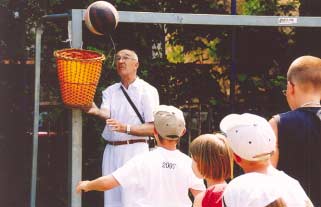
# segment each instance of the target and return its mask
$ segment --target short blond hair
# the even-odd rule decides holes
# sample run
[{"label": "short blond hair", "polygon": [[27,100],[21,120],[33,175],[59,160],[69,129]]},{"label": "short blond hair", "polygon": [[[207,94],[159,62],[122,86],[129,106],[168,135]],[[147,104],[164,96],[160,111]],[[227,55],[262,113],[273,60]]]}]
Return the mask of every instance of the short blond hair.
[{"label": "short blond hair", "polygon": [[227,143],[226,137],[221,134],[217,133],[215,134],[207,134],[201,135],[192,141],[190,147],[190,151],[193,158],[197,164],[197,167],[200,173],[204,178],[217,179],[227,179],[232,177],[233,171],[233,163],[232,154],[230,149]]},{"label": "short blond hair", "polygon": [[302,56],[293,61],[289,68],[287,75],[287,80],[293,83],[293,84],[297,84],[302,86],[311,88],[316,91],[320,91],[321,89],[321,59],[317,57],[311,56]]}]

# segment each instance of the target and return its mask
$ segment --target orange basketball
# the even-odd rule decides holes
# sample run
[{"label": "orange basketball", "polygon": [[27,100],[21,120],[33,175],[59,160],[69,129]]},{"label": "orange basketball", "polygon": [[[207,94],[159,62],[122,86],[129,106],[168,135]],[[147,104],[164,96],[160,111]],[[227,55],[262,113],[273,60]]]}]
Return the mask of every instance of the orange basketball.
[{"label": "orange basketball", "polygon": [[108,34],[116,29],[119,20],[119,16],[118,12],[114,6],[108,2],[104,1],[97,1],[89,5],[85,12],[85,17],[84,17],[87,28],[93,33],[99,35],[104,35]]}]

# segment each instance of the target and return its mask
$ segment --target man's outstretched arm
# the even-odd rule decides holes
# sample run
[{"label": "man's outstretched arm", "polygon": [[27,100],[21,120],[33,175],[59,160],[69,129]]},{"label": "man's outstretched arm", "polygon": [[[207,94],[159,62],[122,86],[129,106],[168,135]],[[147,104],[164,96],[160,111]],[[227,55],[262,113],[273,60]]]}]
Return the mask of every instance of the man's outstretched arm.
[{"label": "man's outstretched arm", "polygon": [[97,107],[97,105],[93,102],[91,106],[85,107],[82,108],[83,111],[89,114],[97,116],[102,119],[105,120],[109,118],[110,118],[109,115],[110,114],[108,109],[102,108],[101,109]]},{"label": "man's outstretched arm", "polygon": [[108,119],[107,118],[106,123],[110,128],[111,126],[111,130],[114,131],[122,133],[127,133],[127,128],[130,131],[128,132],[130,135],[141,136],[153,136],[154,125],[153,122],[136,125],[130,125],[123,123],[119,122],[118,120],[112,119]]}]

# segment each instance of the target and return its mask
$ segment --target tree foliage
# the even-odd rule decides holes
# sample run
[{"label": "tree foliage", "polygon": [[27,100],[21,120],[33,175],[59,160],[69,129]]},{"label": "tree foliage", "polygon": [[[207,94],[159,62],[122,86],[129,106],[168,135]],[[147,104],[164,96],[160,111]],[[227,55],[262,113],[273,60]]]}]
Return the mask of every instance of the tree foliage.
[{"label": "tree foliage", "polygon": [[[117,49],[127,48],[135,50],[138,54],[140,61],[139,76],[151,83],[159,90],[161,103],[182,106],[187,112],[194,104],[201,106],[203,111],[211,111],[208,122],[212,124],[211,128],[204,129],[202,133],[218,130],[219,120],[226,114],[231,112],[230,81],[232,70],[232,61],[235,61],[236,75],[234,105],[235,112],[253,112],[267,117],[287,109],[287,105],[281,93],[286,83],[285,73],[290,62],[299,55],[309,54],[321,57],[319,40],[320,28],[235,27],[219,26],[144,24],[134,24],[120,23],[115,31],[111,35],[112,40],[108,37],[95,35],[89,32],[87,28],[83,26],[83,48],[102,51],[107,57],[95,96],[95,102],[99,105],[101,101],[101,94],[102,90],[119,79],[113,67],[113,57]],[[41,16],[47,14],[57,14],[67,12],[71,9],[85,8],[95,0],[82,1],[70,0],[44,0],[38,1],[8,0],[0,2],[0,23],[9,29],[0,31],[0,60],[7,59],[23,61],[34,57],[35,28],[41,24]],[[222,0],[111,0],[119,11],[166,12],[204,14],[230,14],[230,1]],[[56,65],[52,54],[55,50],[70,47],[68,40],[67,21],[52,23],[45,23],[42,46],[42,98],[46,100],[60,100],[60,94],[56,71]],[[303,1],[295,0],[284,3],[276,0],[247,0],[239,2],[238,13],[246,15],[296,15],[296,11],[303,16],[321,16],[320,1],[307,0]],[[93,177],[99,175],[100,156],[103,149],[103,142],[99,137],[104,123],[92,117],[85,116],[84,125],[84,146],[91,146],[84,149],[85,163],[85,174]],[[232,47],[236,48],[236,55],[232,60]],[[96,207],[94,198],[87,202]],[[20,16],[16,19],[15,11],[19,12]],[[112,41],[116,44],[114,49]]]}]

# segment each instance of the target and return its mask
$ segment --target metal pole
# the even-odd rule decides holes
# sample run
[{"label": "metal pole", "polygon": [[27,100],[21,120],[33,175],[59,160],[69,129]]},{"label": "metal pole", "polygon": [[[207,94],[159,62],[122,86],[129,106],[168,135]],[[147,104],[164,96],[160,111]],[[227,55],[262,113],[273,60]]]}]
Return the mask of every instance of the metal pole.
[{"label": "metal pole", "polygon": [[[71,120],[72,127],[71,140],[69,154],[69,173],[70,179],[69,202],[68,206],[73,207],[81,207],[81,194],[77,194],[75,190],[77,183],[81,180],[82,176],[82,111],[79,109],[72,109]],[[72,13],[71,28],[71,39],[73,48],[82,48],[82,26],[83,14],[82,10],[72,10],[71,15]]]},{"label": "metal pole", "polygon": [[35,82],[34,103],[34,112],[33,133],[33,144],[32,159],[32,163],[31,184],[31,190],[30,205],[31,207],[35,207],[36,203],[36,198],[37,176],[37,169],[38,147],[38,136],[39,114],[39,107],[40,85],[40,76],[41,54],[41,38],[43,31],[41,26],[37,28],[36,33],[36,41],[35,68]]},{"label": "metal pole", "polygon": [[[39,117],[39,113],[40,91],[40,82],[41,60],[41,39],[43,32],[43,25],[40,25],[36,30],[36,43],[35,41],[36,46],[35,51],[35,81],[34,104],[34,117],[33,130],[32,161],[31,184],[30,205],[31,207],[35,207],[36,205],[37,178],[37,172],[38,150],[38,139]],[[48,15],[42,17],[42,21],[61,19],[67,19],[69,15],[69,14],[65,13],[64,14],[60,14]]]},{"label": "metal pole", "polygon": [[[236,70],[236,27],[233,27],[232,30],[232,44],[231,59],[231,63],[230,82],[230,106],[231,112],[234,112],[235,110],[235,91],[236,75],[237,71]],[[236,4],[236,0],[232,0],[231,3],[231,13],[232,15],[236,15],[237,13],[236,8],[237,8]]]}]

